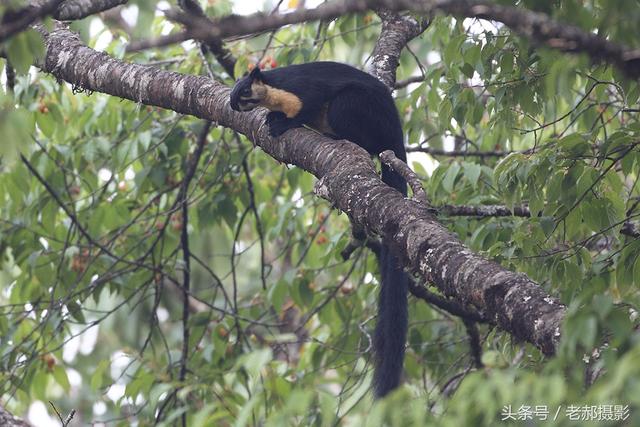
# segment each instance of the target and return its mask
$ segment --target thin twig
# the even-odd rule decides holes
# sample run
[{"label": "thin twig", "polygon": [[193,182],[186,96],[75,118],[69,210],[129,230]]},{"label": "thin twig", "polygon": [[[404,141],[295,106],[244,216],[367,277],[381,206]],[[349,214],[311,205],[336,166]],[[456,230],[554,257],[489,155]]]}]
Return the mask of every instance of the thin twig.
[{"label": "thin twig", "polygon": [[[188,226],[188,187],[195,174],[195,172],[206,143],[208,133],[212,123],[208,120],[199,134],[197,145],[192,157],[181,187],[178,199],[181,206],[182,216],[182,223],[180,240],[183,257],[183,281],[182,285],[183,293],[182,321],[183,333],[182,352],[180,362],[179,380],[182,386],[185,380],[187,371],[187,363],[190,352],[190,345],[189,341],[190,337],[189,316],[190,312],[189,307],[190,281],[190,265],[191,253],[189,245]],[[187,427],[187,411],[182,413],[181,419],[183,427]]]},{"label": "thin twig", "polygon": [[475,322],[490,323],[488,319],[481,314],[464,307],[452,300],[442,297],[431,292],[424,287],[419,285],[412,280],[409,280],[409,290],[411,294],[423,300],[428,303],[462,319],[464,319]]},{"label": "thin twig", "polygon": [[254,188],[246,157],[244,157],[242,163],[243,170],[247,181],[247,190],[249,193],[249,206],[254,214],[256,226],[256,230],[260,244],[261,279],[263,290],[267,288],[266,282],[265,265],[265,240],[260,217],[256,205]]},{"label": "thin twig", "polygon": [[381,161],[404,178],[411,188],[413,193],[413,197],[427,206],[431,206],[425,191],[418,176],[411,170],[407,164],[395,156],[394,152],[391,150],[386,150],[379,155]]},{"label": "thin twig", "polygon": [[49,401],[49,402],[60,421],[62,425],[62,427],[67,427],[73,418],[74,414],[75,416],[76,410],[72,409],[66,418],[64,419],[53,403],[53,402]]}]

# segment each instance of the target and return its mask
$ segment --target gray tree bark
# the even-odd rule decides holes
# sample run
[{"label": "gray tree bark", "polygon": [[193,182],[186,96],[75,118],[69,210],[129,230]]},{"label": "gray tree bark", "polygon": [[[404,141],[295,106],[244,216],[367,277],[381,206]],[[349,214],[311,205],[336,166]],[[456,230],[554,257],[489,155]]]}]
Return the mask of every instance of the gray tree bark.
[{"label": "gray tree bark", "polygon": [[5,427],[31,427],[31,425],[25,421],[16,417],[4,409],[4,407],[0,405],[0,426]]}]

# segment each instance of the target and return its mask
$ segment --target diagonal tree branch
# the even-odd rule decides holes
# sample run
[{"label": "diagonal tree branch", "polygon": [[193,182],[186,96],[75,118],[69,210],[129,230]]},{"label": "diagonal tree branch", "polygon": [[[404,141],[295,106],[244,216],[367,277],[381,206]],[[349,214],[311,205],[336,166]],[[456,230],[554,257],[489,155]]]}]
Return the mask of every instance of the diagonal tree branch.
[{"label": "diagonal tree branch", "polygon": [[93,14],[107,10],[125,3],[129,0],[35,0],[22,9],[14,11],[10,10],[6,12],[2,17],[0,29],[0,43],[6,40],[10,37],[20,32],[25,30],[32,24],[38,20],[47,16],[52,16],[59,20],[75,20],[84,18]]},{"label": "diagonal tree branch", "polygon": [[517,338],[532,343],[546,354],[554,354],[560,335],[560,325],[566,309],[528,277],[511,271],[472,252],[434,218],[424,205],[404,198],[401,194],[382,183],[368,154],[361,148],[347,141],[335,141],[305,129],[290,130],[278,139],[270,138],[264,122],[265,110],[260,109],[247,113],[235,113],[228,104],[229,89],[220,83],[207,78],[181,74],[123,62],[84,46],[75,33],[62,29],[44,36],[47,47],[44,69],[60,79],[87,90],[102,92],[137,102],[161,107],[213,121],[242,133],[277,160],[298,166],[318,176],[317,192],[350,216],[352,222],[370,232],[383,236],[401,257],[405,266],[423,280],[434,283],[444,295],[466,305],[473,306],[483,316]]},{"label": "diagonal tree branch", "polygon": [[0,21],[0,42],[4,41],[16,34],[27,29],[33,23],[42,18],[52,14],[62,2],[64,0],[49,0],[37,6],[30,5],[19,10],[6,10]]},{"label": "diagonal tree branch", "polygon": [[[236,59],[224,45],[222,39],[213,37],[201,43],[204,52],[209,51],[223,68],[231,78],[233,78]],[[205,14],[204,11],[196,0],[179,0],[180,7],[187,13],[175,15],[177,20],[188,28],[192,25],[192,19],[208,19]]]},{"label": "diagonal tree branch", "polygon": [[547,15],[517,7],[500,5],[486,0],[333,0],[314,9],[301,9],[290,13],[267,15],[259,13],[242,18],[234,15],[218,20],[213,27],[208,19],[194,20],[192,27],[185,31],[153,39],[130,44],[129,49],[135,50],[177,43],[193,38],[203,40],[248,34],[261,31],[277,29],[283,26],[312,20],[333,19],[348,13],[356,13],[378,8],[400,11],[410,11],[429,14],[437,12],[465,17],[486,19],[502,23],[536,43],[564,51],[588,54],[593,61],[612,63],[632,78],[636,79],[640,78],[640,51],[631,49],[574,26],[558,22]]},{"label": "diagonal tree branch", "polygon": [[0,425],[4,427],[30,427],[31,425],[25,421],[20,419],[16,417],[10,413],[0,405]]},{"label": "diagonal tree branch", "polygon": [[66,0],[61,4],[53,15],[53,17],[59,20],[78,20],[94,14],[108,10],[128,2],[128,0]]}]

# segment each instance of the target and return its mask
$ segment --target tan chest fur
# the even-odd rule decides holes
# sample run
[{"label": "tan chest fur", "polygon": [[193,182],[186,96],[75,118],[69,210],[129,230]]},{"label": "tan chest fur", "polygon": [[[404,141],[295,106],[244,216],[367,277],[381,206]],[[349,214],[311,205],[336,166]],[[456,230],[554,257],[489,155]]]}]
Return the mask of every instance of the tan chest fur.
[{"label": "tan chest fur", "polygon": [[289,118],[293,118],[298,114],[302,107],[302,102],[298,97],[291,93],[280,89],[274,88],[265,84],[264,86],[266,90],[265,96],[259,105],[261,105],[273,111],[281,111]]}]

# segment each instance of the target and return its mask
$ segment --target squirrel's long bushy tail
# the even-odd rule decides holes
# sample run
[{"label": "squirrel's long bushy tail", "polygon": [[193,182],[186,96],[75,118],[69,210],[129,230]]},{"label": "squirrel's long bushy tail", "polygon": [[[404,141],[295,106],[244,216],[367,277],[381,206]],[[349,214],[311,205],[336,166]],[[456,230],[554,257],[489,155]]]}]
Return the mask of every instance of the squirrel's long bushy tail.
[{"label": "squirrel's long bushy tail", "polygon": [[[328,107],[327,118],[335,136],[353,141],[370,153],[376,155],[390,148],[400,160],[406,160],[401,123],[393,100],[387,89],[374,79],[364,86],[358,85],[347,87],[334,97]],[[404,273],[398,260],[383,242],[379,260],[381,280],[378,308],[378,318],[373,340],[374,357],[375,365],[373,383],[375,397],[383,397],[399,385],[402,373],[408,319],[407,302],[408,276]],[[382,181],[406,195],[407,191],[405,180],[398,174],[383,164],[382,169]]]},{"label": "squirrel's long bushy tail", "polygon": [[[407,299],[408,285],[408,276],[403,270],[397,258],[392,253],[388,245],[383,244],[380,255],[381,284],[378,305],[378,318],[373,340],[375,359],[375,367],[373,381],[374,393],[377,398],[383,397],[399,385],[402,375],[408,320],[408,303]],[[389,185],[406,195],[406,184],[403,178],[383,165],[382,172],[382,180]],[[404,148],[401,153],[396,152],[396,156],[404,158]]]}]

